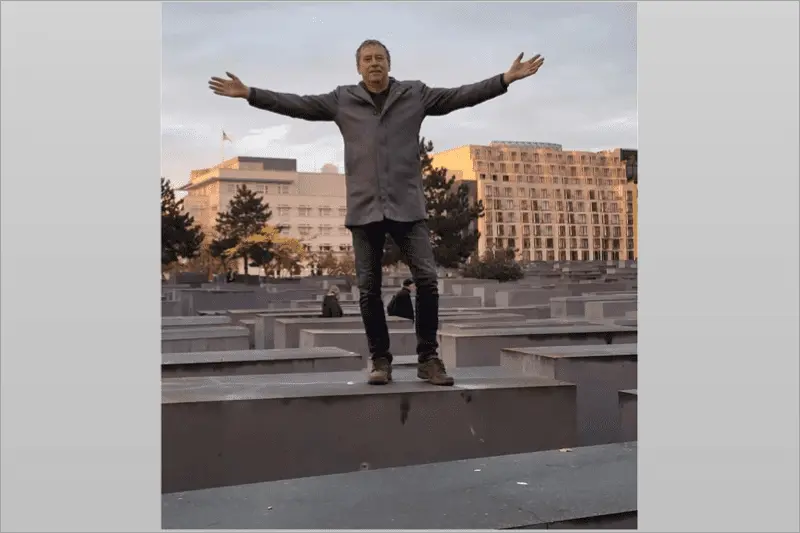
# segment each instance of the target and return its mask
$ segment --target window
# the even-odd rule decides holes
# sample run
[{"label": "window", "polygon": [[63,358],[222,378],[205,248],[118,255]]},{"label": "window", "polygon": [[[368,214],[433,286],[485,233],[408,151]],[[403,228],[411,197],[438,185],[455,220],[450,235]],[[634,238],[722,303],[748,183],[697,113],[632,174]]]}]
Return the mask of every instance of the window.
[{"label": "window", "polygon": [[339,212],[339,216],[343,216],[342,217],[346,216],[347,212],[347,208],[345,207],[340,207],[338,208]]}]

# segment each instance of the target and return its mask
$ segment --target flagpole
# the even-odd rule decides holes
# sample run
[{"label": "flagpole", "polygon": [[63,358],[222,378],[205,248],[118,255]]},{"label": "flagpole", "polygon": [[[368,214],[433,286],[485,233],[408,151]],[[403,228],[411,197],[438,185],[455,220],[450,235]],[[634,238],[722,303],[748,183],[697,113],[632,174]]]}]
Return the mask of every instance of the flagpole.
[{"label": "flagpole", "polygon": [[224,163],[225,158],[224,153],[224,151],[225,133],[223,129],[221,132],[222,134],[220,139],[221,141],[221,159],[220,164],[221,166],[223,162]]}]

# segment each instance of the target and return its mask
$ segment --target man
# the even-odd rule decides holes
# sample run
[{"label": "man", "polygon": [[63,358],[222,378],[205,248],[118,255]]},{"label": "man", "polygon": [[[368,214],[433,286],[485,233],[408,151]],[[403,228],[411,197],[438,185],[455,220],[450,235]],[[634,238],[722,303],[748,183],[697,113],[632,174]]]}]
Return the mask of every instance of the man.
[{"label": "man", "polygon": [[413,322],[415,318],[414,308],[411,297],[411,292],[414,288],[414,283],[412,279],[405,279],[401,288],[392,298],[387,307],[387,312],[389,316],[395,316],[408,319]]},{"label": "man", "polygon": [[476,83],[454,88],[432,88],[419,81],[400,81],[390,77],[391,59],[388,49],[378,40],[366,40],[356,50],[357,69],[362,79],[360,84],[340,86],[328,93],[304,96],[248,87],[236,76],[227,72],[228,79],[212,77],[208,85],[216,95],[246,99],[251,106],[286,116],[312,121],[334,121],[344,138],[347,197],[346,226],[351,230],[355,255],[361,311],[372,361],[369,383],[377,385],[391,382],[392,373],[389,335],[381,297],[381,262],[386,233],[390,234],[401,250],[417,288],[415,329],[417,337],[418,377],[435,385],[452,385],[453,381],[438,356],[438,287],[436,267],[426,221],[427,215],[422,185],[419,145],[420,128],[425,117],[445,115],[462,108],[471,107],[506,93],[511,83],[535,74],[545,60],[539,55],[522,62],[523,53],[516,58],[507,72]]}]

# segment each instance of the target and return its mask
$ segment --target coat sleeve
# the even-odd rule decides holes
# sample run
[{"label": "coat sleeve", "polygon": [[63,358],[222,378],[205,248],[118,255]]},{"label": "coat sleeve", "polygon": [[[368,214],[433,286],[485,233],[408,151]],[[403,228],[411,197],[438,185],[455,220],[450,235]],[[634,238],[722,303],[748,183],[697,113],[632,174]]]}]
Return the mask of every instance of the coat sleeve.
[{"label": "coat sleeve", "polygon": [[303,119],[309,121],[333,121],[337,115],[339,101],[337,89],[328,93],[316,95],[301,95],[276,92],[264,89],[251,88],[248,97],[248,103],[253,107],[293,118]]},{"label": "coat sleeve", "polygon": [[508,89],[501,74],[479,82],[454,88],[432,88],[422,84],[421,91],[422,101],[426,115],[435,116],[445,115],[457,110],[477,105],[506,93]]}]

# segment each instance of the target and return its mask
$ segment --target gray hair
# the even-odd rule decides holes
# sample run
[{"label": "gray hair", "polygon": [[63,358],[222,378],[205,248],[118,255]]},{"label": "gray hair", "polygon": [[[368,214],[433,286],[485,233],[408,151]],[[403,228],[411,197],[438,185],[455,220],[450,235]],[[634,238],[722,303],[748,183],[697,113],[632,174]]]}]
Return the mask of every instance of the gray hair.
[{"label": "gray hair", "polygon": [[328,295],[334,296],[338,298],[339,296],[340,290],[338,286],[334,285],[328,290]]},{"label": "gray hair", "polygon": [[357,49],[356,53],[356,57],[357,65],[360,64],[360,56],[361,52],[365,47],[374,45],[382,47],[386,53],[387,61],[391,65],[391,55],[388,49],[381,41],[374,39],[367,39],[361,43]]}]

